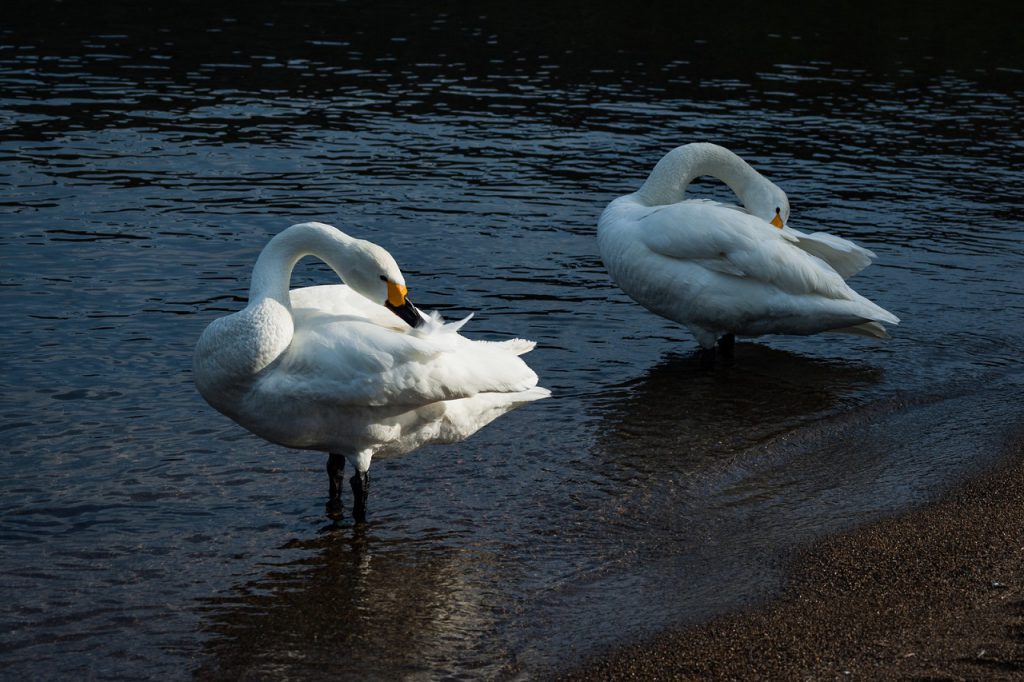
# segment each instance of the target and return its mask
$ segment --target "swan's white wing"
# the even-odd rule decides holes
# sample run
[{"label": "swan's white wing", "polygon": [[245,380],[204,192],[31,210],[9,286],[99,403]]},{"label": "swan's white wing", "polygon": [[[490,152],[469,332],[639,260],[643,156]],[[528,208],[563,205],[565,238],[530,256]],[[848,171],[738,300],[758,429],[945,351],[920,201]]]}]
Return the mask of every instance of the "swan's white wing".
[{"label": "swan's white wing", "polygon": [[786,234],[754,216],[703,203],[683,202],[660,207],[641,218],[637,236],[650,251],[666,258],[693,263],[712,271],[754,281],[775,287],[788,294],[801,295],[812,294],[845,300],[851,291],[838,273],[820,259],[796,247],[796,237]]},{"label": "swan's white wing", "polygon": [[[873,252],[850,241],[826,232],[805,233],[786,225],[780,232],[784,239],[793,243],[801,249],[823,260],[845,280],[859,272],[872,263],[876,256]],[[756,218],[745,207],[702,199],[690,199],[676,206],[699,207],[713,207],[735,211]]]},{"label": "swan's white wing", "polygon": [[331,405],[419,405],[436,401],[463,398],[486,392],[518,392],[534,387],[538,381],[535,373],[516,355],[516,349],[498,344],[475,342],[455,333],[459,325],[437,325],[427,333],[414,333],[389,311],[362,298],[346,287],[338,285],[292,290],[294,333],[291,344],[276,363],[259,378],[255,393]]}]

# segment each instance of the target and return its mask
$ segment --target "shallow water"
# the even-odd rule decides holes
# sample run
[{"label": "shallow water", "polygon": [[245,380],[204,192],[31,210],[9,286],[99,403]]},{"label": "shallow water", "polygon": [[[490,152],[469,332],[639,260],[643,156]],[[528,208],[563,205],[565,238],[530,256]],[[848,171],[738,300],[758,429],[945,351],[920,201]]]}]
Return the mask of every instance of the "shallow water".
[{"label": "shallow water", "polygon": [[[2,354],[2,617],[0,667],[5,677],[237,677],[459,678],[543,676],[605,647],[761,600],[782,583],[786,554],[801,543],[922,503],[997,459],[1007,430],[1022,421],[1024,213],[1023,58],[1007,17],[938,9],[924,21],[896,14],[878,22],[850,15],[822,25],[795,7],[759,23],[714,16],[634,15],[573,5],[526,12],[486,4],[429,12],[412,3],[386,8],[308,2],[275,16],[239,7],[33,4],[0,31],[0,215]],[[556,396],[508,414],[460,445],[431,447],[374,465],[369,527],[334,526],[324,517],[324,458],[264,444],[206,406],[190,383],[191,348],[206,323],[243,305],[254,258],[272,233],[303,220],[324,220],[386,246],[402,265],[417,305],[455,318],[476,312],[464,333],[489,340],[524,335],[540,344],[527,358]],[[595,221],[606,202],[636,188],[664,151],[695,139],[722,142],[789,192],[796,229],[827,229],[876,250],[878,262],[853,280],[856,289],[904,319],[886,344],[836,335],[739,343],[736,366],[699,372],[687,332],[640,309],[611,284],[596,253]],[[332,281],[326,268],[309,261],[295,274],[295,284]],[[698,193],[725,196],[707,181]]]}]

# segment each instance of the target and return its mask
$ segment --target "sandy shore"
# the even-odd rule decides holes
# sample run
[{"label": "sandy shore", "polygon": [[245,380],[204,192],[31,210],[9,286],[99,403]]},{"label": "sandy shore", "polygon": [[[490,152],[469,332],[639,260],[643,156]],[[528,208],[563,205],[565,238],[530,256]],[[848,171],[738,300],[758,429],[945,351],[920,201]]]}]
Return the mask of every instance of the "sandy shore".
[{"label": "sandy shore", "polygon": [[664,633],[651,641],[615,650],[561,677],[565,680],[664,679],[793,680],[1024,680],[1024,434],[1018,434],[1007,443],[1007,456],[997,469],[954,490],[936,504],[807,547],[796,558],[788,590],[783,595],[760,609],[729,616],[713,622]]}]

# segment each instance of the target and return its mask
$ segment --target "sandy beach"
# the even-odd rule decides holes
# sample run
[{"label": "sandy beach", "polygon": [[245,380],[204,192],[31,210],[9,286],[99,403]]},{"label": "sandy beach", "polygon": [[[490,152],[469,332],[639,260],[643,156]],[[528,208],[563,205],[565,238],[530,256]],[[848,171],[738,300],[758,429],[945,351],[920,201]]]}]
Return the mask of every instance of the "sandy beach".
[{"label": "sandy beach", "polygon": [[788,587],[781,597],[753,610],[737,613],[709,623],[667,632],[650,641],[617,649],[563,676],[563,680],[671,679],[872,680],[1024,680],[1024,432],[1007,439],[1007,453],[999,467],[950,491],[939,501],[896,518],[885,520],[807,547],[796,555]]}]

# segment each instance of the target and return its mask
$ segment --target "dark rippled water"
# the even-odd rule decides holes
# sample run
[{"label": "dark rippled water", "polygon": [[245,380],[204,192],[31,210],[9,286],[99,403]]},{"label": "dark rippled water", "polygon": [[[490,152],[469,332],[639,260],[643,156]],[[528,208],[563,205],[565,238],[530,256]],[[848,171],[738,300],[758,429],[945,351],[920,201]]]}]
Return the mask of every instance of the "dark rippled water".
[{"label": "dark rippled water", "polygon": [[[1009,7],[964,13],[941,3],[925,16],[888,11],[823,17],[798,2],[774,15],[567,4],[552,8],[476,3],[298,3],[259,5],[35,2],[0,22],[0,269],[2,334],[0,672],[7,678],[477,678],[545,676],[602,648],[763,599],[783,581],[786,553],[801,543],[924,502],[997,459],[1007,430],[1022,421],[1024,213],[1024,62]],[[495,340],[520,335],[540,342],[528,359],[556,396],[506,415],[467,441],[376,463],[369,528],[332,527],[324,516],[324,458],[264,444],[205,405],[190,383],[191,348],[204,325],[243,304],[253,260],[270,235],[292,223],[315,218],[387,246],[401,263],[418,305],[456,317],[475,312],[466,334]],[[888,344],[844,337],[774,338],[739,345],[736,366],[700,373],[690,356],[697,346],[685,331],[644,311],[611,285],[596,251],[595,220],[608,200],[635,189],[665,150],[697,139],[718,142],[738,152],[790,193],[794,228],[831,230],[876,250],[880,260],[853,281],[857,289],[904,319]],[[330,282],[326,269],[309,262],[294,283]]]}]

